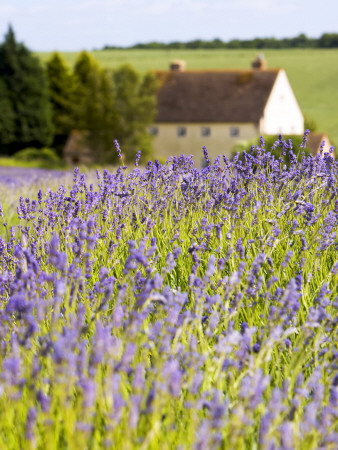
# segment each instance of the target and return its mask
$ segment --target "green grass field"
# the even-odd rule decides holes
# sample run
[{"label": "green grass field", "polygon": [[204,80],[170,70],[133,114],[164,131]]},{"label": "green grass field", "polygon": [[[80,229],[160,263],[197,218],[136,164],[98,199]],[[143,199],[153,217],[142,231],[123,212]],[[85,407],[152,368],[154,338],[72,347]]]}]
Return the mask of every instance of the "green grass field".
[{"label": "green grass field", "polygon": [[[265,50],[264,52],[269,68],[275,68],[279,67],[285,69],[301,108],[304,114],[317,122],[319,132],[327,132],[333,144],[338,145],[338,49],[295,49],[293,50]],[[188,69],[239,68],[249,68],[252,61],[259,51],[251,50],[111,50],[109,51],[95,51],[91,54],[102,66],[113,69],[124,63],[130,63],[139,71],[166,69],[172,59],[182,59],[186,61]],[[74,62],[78,53],[63,53],[63,57],[71,66]],[[40,60],[45,61],[50,57],[50,53],[39,53]]]}]

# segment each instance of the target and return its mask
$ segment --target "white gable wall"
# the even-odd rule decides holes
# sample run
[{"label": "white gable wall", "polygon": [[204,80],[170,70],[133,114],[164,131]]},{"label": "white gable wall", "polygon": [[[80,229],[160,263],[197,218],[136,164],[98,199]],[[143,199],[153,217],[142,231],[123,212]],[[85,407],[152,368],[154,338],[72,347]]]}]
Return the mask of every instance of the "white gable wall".
[{"label": "white gable wall", "polygon": [[300,108],[284,70],[280,70],[278,74],[265,108],[263,117],[260,121],[260,134],[303,134],[304,130],[304,119]]}]

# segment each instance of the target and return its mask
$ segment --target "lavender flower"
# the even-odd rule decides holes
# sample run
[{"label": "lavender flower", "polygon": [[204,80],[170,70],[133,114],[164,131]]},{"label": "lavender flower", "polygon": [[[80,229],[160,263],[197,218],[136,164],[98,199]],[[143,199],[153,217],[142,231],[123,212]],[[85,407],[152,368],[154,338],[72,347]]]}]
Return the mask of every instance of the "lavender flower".
[{"label": "lavender flower", "polygon": [[[16,202],[10,198],[13,188],[6,187],[2,212],[5,225],[0,240],[0,401],[5,402],[6,416],[16,419],[18,433],[11,433],[9,420],[0,422],[0,435],[9,437],[12,448],[42,446],[52,429],[55,441],[66,447],[82,446],[89,440],[92,446],[125,447],[174,446],[178,448],[241,448],[246,445],[263,448],[293,448],[303,441],[318,449],[334,445],[337,401],[337,359],[336,336],[338,299],[335,286],[337,280],[338,164],[330,155],[297,157],[293,142],[280,138],[274,146],[282,155],[272,154],[263,140],[250,151],[238,154],[232,159],[216,157],[212,166],[206,148],[204,154],[208,167],[196,168],[192,157],[176,156],[163,163],[150,161],[144,170],[138,167],[140,152],[135,157],[136,168],[125,171],[121,166],[114,172],[104,169],[95,180],[90,171],[84,175],[76,169],[59,188],[51,181],[28,190],[22,183]],[[122,158],[121,148],[116,143],[117,155]]]},{"label": "lavender flower", "polygon": [[310,130],[308,129],[307,128],[304,132],[304,134],[302,142],[299,146],[301,148],[305,148],[306,146],[307,141],[308,137],[309,133],[310,135]]},{"label": "lavender flower", "polygon": [[119,144],[117,140],[114,140],[114,144],[116,152],[119,158],[123,157],[122,156],[122,152]]}]

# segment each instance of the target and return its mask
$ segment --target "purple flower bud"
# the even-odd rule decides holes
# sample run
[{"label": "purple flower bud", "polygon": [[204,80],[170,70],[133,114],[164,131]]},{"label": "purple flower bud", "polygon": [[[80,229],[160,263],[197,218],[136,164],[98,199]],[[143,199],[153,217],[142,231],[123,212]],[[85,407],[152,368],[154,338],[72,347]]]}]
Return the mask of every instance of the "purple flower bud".
[{"label": "purple flower bud", "polygon": [[39,403],[43,412],[48,412],[50,409],[50,397],[43,392],[44,391],[39,390],[37,393],[37,400]]},{"label": "purple flower bud", "polygon": [[122,156],[122,152],[119,144],[117,140],[114,140],[114,143],[115,149],[119,158],[123,157]]},{"label": "purple flower bud", "polygon": [[83,379],[79,381],[79,386],[82,388],[83,406],[85,408],[90,408],[94,406],[96,398],[96,382],[90,379]]},{"label": "purple flower bud", "polygon": [[21,369],[21,359],[17,357],[8,357],[3,360],[1,377],[7,384],[12,385],[18,385],[20,381]]},{"label": "purple flower bud", "polygon": [[178,397],[181,391],[182,373],[180,369],[177,360],[172,359],[167,361],[164,365],[162,374],[165,380],[167,381],[170,392],[174,397]]},{"label": "purple flower bud", "polygon": [[209,157],[207,148],[204,145],[202,148],[204,156],[204,157],[206,164],[211,164],[211,162]]},{"label": "purple flower bud", "polygon": [[35,439],[34,429],[36,422],[37,413],[36,408],[29,408],[26,421],[26,428],[25,432],[26,438],[27,440],[32,441]]},{"label": "purple flower bud", "polygon": [[139,419],[141,409],[142,395],[132,395],[130,396],[131,408],[130,406],[129,420],[128,424],[130,429],[135,429],[137,426]]},{"label": "purple flower bud", "polygon": [[141,155],[141,151],[139,151],[136,153],[135,160],[135,166],[137,167],[139,164],[140,159]]}]

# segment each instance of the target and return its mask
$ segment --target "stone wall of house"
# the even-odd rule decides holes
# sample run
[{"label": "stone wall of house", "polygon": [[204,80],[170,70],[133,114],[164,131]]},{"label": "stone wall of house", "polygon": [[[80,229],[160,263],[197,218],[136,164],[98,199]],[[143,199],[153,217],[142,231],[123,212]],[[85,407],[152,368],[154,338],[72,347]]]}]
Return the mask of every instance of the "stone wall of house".
[{"label": "stone wall of house", "polygon": [[259,131],[258,127],[251,123],[233,123],[229,124],[213,123],[185,123],[179,124],[165,123],[162,123],[151,126],[149,132],[154,135],[153,147],[155,158],[167,159],[173,155],[179,155],[183,154],[188,155],[194,154],[196,163],[199,164],[203,157],[202,147],[206,146],[210,156],[213,160],[219,154],[224,154],[230,158],[234,146],[237,142],[249,140],[254,138],[258,135]]}]

